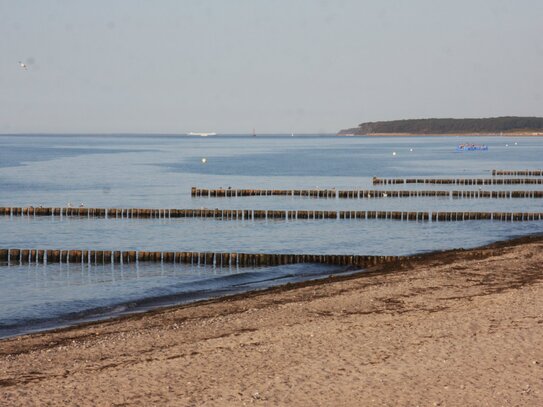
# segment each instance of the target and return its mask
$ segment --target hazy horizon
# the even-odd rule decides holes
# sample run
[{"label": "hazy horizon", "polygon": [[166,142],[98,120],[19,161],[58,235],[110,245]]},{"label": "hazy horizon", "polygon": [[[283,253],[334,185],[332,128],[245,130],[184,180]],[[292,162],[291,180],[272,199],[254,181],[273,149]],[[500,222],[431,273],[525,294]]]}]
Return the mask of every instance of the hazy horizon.
[{"label": "hazy horizon", "polygon": [[[0,136],[25,135],[34,136],[71,136],[69,135],[78,136],[170,136],[175,137],[179,136],[198,137],[202,135],[197,132],[194,134],[188,134],[191,132],[117,132],[88,132],[90,133],[82,132],[18,132],[16,133],[0,133]],[[255,135],[260,136],[285,136],[285,137],[293,135],[300,136],[326,136],[335,135],[339,132],[319,133],[304,132],[296,133],[279,132],[247,133],[240,132],[236,133],[231,132],[217,133],[204,136],[206,137],[229,136],[251,136]],[[460,118],[442,117],[438,118],[434,117],[430,118],[424,118],[414,118],[414,120],[419,120],[424,119],[429,120],[452,119],[480,119],[473,117],[468,118],[466,117]],[[451,135],[447,133],[436,133],[435,136]],[[392,119],[392,121],[412,120],[411,119]],[[494,118],[500,118],[505,116],[493,117]],[[358,124],[352,127],[354,128],[358,127]],[[341,130],[348,130],[346,128]],[[426,137],[428,134],[424,134]],[[486,119],[490,118],[482,118]]]},{"label": "hazy horizon", "polygon": [[[468,118],[510,116],[542,116],[543,86],[539,76],[543,68],[543,28],[539,21],[543,11],[543,3],[533,0],[519,2],[488,0],[439,3],[431,0],[400,1],[308,0],[263,2],[252,0],[161,1],[141,4],[126,0],[92,2],[53,0],[38,2],[0,0],[0,34],[5,40],[0,43],[0,134],[182,134],[193,131],[229,134],[273,134],[329,134],[370,121],[428,118]],[[19,66],[18,60],[28,65],[26,70]]]}]

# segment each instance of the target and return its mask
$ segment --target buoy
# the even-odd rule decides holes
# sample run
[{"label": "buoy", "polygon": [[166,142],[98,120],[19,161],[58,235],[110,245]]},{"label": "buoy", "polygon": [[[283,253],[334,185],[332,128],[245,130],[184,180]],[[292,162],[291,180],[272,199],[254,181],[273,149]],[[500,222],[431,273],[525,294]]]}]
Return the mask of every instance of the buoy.
[{"label": "buoy", "polygon": [[202,164],[208,163],[207,162],[207,158],[202,158],[201,160]]}]

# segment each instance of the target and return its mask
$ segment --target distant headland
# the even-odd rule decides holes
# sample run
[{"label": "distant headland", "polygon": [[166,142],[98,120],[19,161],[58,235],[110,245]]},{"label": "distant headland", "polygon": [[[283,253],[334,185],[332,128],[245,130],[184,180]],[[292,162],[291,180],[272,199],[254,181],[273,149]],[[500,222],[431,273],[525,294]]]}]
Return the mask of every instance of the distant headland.
[{"label": "distant headland", "polygon": [[524,136],[543,136],[543,117],[522,117],[508,116],[506,117],[484,118],[466,118],[462,119],[444,118],[412,119],[402,120],[369,122],[361,123],[358,127],[340,130],[338,136],[406,136],[429,135],[478,135],[482,136],[497,135]]}]

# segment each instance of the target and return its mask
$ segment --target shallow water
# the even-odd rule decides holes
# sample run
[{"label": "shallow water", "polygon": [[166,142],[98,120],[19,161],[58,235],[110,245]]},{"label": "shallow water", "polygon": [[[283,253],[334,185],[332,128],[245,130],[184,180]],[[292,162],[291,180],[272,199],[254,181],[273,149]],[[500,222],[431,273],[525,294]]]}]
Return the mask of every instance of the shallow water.
[{"label": "shallow water", "polygon": [[325,277],[330,274],[346,272],[345,268],[317,265],[310,268],[304,265],[292,265],[277,267],[246,268],[175,264],[90,265],[85,263],[69,264],[17,264],[0,267],[0,279],[12,289],[4,291],[0,304],[3,316],[0,322],[0,338],[29,332],[69,325],[77,322],[90,321],[133,312],[139,312],[161,306],[184,303],[269,287],[273,285]]},{"label": "shallow water", "polygon": [[[539,138],[461,137],[350,138],[329,136],[269,137],[220,136],[216,137],[130,136],[37,136],[0,136],[0,206],[64,206],[68,203],[97,207],[285,209],[432,211],[542,211],[543,199],[459,199],[439,198],[323,199],[288,197],[190,198],[190,187],[219,188],[310,189],[314,188],[361,189],[478,189],[478,186],[438,185],[371,185],[371,177],[491,177],[491,169],[540,169],[543,143]],[[0,248],[140,250],[348,254],[387,255],[408,254],[460,247],[471,247],[514,236],[540,232],[543,222],[468,221],[464,222],[406,222],[391,220],[297,220],[217,221],[210,219],[104,219],[0,216]],[[315,278],[345,270],[341,268],[311,265],[236,270],[176,265],[145,264],[137,267],[70,265],[0,265],[0,336],[54,326],[170,303],[175,303],[275,284],[291,279]],[[489,145],[489,151],[455,153],[455,146],[464,142]],[[483,186],[495,190],[541,189],[536,185]]]}]

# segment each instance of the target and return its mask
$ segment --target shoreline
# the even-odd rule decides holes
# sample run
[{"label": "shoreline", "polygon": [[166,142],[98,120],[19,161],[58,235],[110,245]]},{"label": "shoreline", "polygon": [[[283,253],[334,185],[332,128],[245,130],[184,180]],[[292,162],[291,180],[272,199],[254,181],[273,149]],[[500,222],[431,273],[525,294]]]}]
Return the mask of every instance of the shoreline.
[{"label": "shoreline", "polygon": [[292,284],[179,306],[171,306],[142,313],[40,333],[4,339],[0,343],[0,398],[5,406],[50,404],[59,405],[241,405],[245,404],[348,405],[434,405],[519,404],[539,405],[543,400],[540,384],[543,379],[543,274],[539,271],[543,256],[543,236],[539,234],[501,241],[473,249],[458,249],[422,254],[403,262],[386,264],[354,274]]},{"label": "shoreline", "polygon": [[514,132],[508,133],[504,132],[502,133],[443,133],[439,134],[423,133],[371,133],[365,134],[343,133],[337,133],[337,136],[348,137],[539,137],[543,136],[543,132]]},{"label": "shoreline", "polygon": [[[202,299],[188,300],[170,304],[136,308],[131,311],[121,312],[117,314],[83,318],[79,321],[65,323],[55,327],[53,322],[50,327],[39,328],[18,334],[9,335],[0,337],[0,347],[3,341],[24,337],[53,334],[96,325],[104,323],[135,319],[141,318],[173,310],[189,308],[230,301],[242,300],[256,296],[283,292],[294,289],[321,285],[392,272],[402,268],[406,264],[438,256],[455,255],[459,253],[505,246],[514,246],[541,239],[543,242],[543,233],[519,236],[501,240],[472,248],[456,248],[402,256],[402,260],[389,262],[358,270],[356,266],[345,266],[345,270],[332,274],[316,274],[311,278],[305,280],[285,283],[264,288],[255,288],[239,292],[233,291],[229,294],[218,296],[213,296],[213,291],[210,296],[201,295]],[[114,304],[113,307],[127,305],[124,303]]]}]

